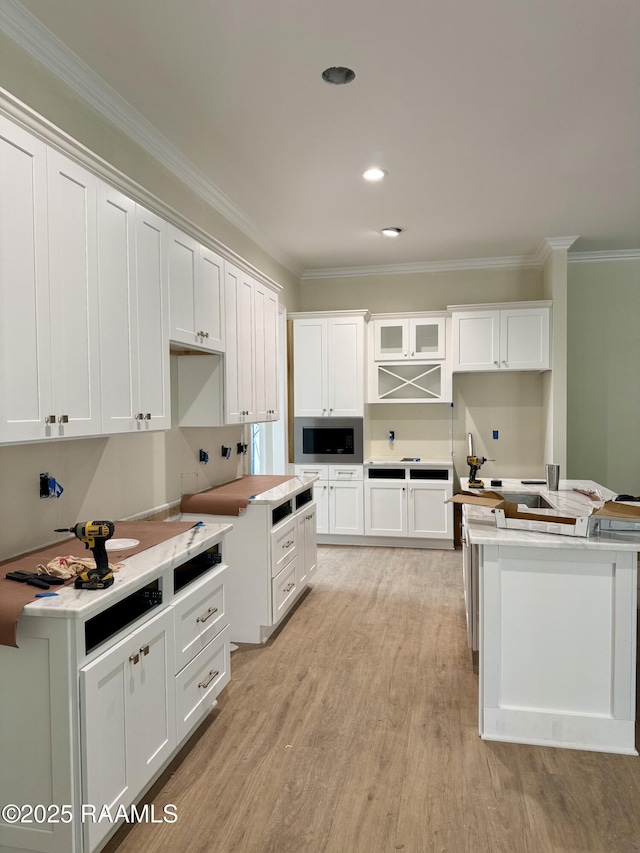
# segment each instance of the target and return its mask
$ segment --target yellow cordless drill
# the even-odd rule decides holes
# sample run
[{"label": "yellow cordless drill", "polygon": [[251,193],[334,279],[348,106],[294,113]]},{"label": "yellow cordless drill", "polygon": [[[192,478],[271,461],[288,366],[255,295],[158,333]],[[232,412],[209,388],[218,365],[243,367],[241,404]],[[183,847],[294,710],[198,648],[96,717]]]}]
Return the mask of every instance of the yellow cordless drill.
[{"label": "yellow cordless drill", "polygon": [[95,569],[91,568],[86,570],[76,578],[75,588],[92,590],[97,589],[104,589],[113,584],[114,580],[113,574],[109,567],[105,543],[114,535],[115,525],[110,521],[88,521],[79,523],[70,528],[56,529],[56,532],[71,532],[91,550],[96,564]]}]

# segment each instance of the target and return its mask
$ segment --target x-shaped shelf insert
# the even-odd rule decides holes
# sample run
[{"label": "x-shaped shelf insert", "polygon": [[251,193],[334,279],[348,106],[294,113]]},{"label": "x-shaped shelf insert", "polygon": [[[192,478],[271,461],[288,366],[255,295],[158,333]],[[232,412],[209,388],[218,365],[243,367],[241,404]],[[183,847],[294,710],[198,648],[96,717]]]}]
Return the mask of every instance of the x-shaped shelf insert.
[{"label": "x-shaped shelf insert", "polygon": [[[414,387],[423,394],[428,395],[435,399],[440,399],[443,394],[434,392],[420,384],[421,380],[433,373],[441,371],[441,364],[436,364],[429,367],[417,375],[410,377],[405,377],[382,365],[378,365],[378,378],[382,372],[397,380],[397,384],[385,392],[378,395],[380,399],[388,397],[392,394],[395,394],[403,388],[410,386]],[[403,366],[408,367],[408,365]]]}]

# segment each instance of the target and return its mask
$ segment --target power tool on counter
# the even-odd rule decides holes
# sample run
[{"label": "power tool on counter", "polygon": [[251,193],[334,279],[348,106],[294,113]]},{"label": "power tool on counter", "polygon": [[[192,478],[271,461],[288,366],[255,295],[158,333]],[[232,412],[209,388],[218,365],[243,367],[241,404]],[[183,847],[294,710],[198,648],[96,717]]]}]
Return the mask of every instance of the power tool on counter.
[{"label": "power tool on counter", "polygon": [[75,579],[75,589],[105,589],[114,583],[113,573],[110,569],[105,544],[114,534],[115,526],[112,521],[87,521],[78,523],[72,527],[68,528],[56,529],[56,532],[71,532],[91,550],[96,564],[95,568],[87,569]]},{"label": "power tool on counter", "polygon": [[484,481],[477,479],[477,472],[484,463],[488,461],[496,461],[482,457],[475,456],[473,437],[472,433],[468,433],[468,450],[467,463],[470,469],[470,473],[468,483],[469,488],[481,489],[484,488]]}]

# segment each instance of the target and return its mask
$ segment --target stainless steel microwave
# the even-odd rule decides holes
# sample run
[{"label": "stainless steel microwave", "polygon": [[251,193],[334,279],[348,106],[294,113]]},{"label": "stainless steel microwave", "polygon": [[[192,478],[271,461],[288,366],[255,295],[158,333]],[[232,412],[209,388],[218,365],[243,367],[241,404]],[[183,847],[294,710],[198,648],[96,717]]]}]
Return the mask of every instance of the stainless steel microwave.
[{"label": "stainless steel microwave", "polygon": [[324,418],[294,418],[294,464],[349,463],[363,463],[363,418],[354,418],[328,417]]}]

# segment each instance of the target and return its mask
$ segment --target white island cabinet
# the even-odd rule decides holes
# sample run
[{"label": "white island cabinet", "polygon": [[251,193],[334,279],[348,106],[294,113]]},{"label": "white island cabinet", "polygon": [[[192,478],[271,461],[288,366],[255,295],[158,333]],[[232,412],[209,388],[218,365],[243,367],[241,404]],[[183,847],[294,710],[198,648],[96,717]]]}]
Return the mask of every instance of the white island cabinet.
[{"label": "white island cabinet", "polygon": [[[637,755],[635,740],[635,706],[637,606],[637,559],[640,548],[640,533],[629,531],[604,531],[585,537],[498,528],[489,509],[463,506],[465,565],[468,578],[467,602],[472,627],[475,620],[473,604],[477,606],[477,643],[479,650],[479,731],[484,739]],[[538,490],[565,516],[588,515],[590,499],[573,491],[573,486],[596,488],[596,483],[561,481],[559,491]],[[534,491],[518,482],[504,481],[500,493]],[[603,498],[611,500],[611,493],[599,486]]]},{"label": "white island cabinet", "polygon": [[[30,853],[89,853],[100,848],[122,822],[113,820],[119,807],[127,812],[164,769],[191,732],[216,703],[216,698],[230,678],[229,618],[226,603],[226,583],[230,571],[223,559],[223,538],[232,528],[230,523],[198,526],[126,559],[111,588],[93,593],[64,586],[55,597],[36,600],[25,607],[18,622],[17,648],[0,646],[0,676],[7,689],[3,692],[0,737],[0,802],[28,808],[39,806],[36,820],[10,823],[0,818],[0,851]],[[102,808],[107,810],[103,820],[97,821]]]},{"label": "white island cabinet", "polygon": [[251,497],[246,507],[237,517],[191,511],[181,513],[182,520],[219,522],[229,519],[233,521],[233,531],[226,539],[226,554],[233,569],[226,586],[227,602],[232,642],[263,643],[268,639],[301,596],[316,571],[316,505],[314,501],[313,485],[317,476],[294,477],[273,488]]}]

